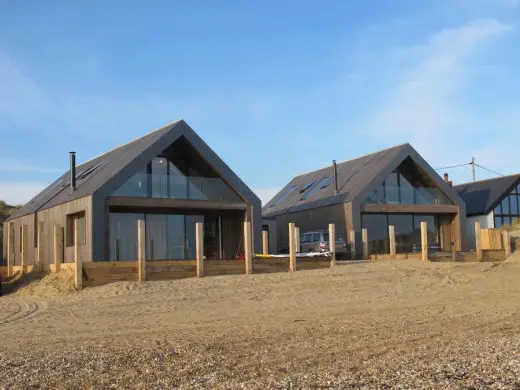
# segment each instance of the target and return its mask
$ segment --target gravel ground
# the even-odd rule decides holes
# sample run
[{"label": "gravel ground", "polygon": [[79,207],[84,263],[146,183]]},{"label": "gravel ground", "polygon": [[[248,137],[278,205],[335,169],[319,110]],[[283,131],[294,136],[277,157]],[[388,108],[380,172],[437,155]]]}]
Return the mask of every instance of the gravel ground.
[{"label": "gravel ground", "polygon": [[64,271],[59,277],[52,275],[0,300],[0,327],[3,337],[0,359],[0,388],[119,388],[242,389],[351,388],[520,389],[520,255],[503,263],[424,263],[416,261],[395,261],[352,264],[324,270],[249,276],[244,275],[143,283],[116,283],[75,293],[70,289],[71,275]]}]

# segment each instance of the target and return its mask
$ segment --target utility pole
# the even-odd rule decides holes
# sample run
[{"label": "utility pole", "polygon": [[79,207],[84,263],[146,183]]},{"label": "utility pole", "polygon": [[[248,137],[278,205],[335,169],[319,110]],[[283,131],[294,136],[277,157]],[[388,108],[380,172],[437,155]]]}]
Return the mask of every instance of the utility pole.
[{"label": "utility pole", "polygon": [[476,158],[472,157],[471,166],[472,164],[472,179],[474,183],[476,181],[475,172],[475,159]]}]

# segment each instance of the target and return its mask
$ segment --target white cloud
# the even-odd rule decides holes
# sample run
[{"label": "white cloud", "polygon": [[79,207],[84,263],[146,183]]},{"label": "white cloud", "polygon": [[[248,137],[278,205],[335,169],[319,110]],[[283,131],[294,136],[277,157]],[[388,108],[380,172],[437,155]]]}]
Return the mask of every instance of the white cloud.
[{"label": "white cloud", "polygon": [[253,189],[253,192],[260,198],[262,202],[262,206],[263,206],[277,194],[280,190],[278,187],[278,189],[272,188],[260,188],[256,189]]},{"label": "white cloud", "polygon": [[492,19],[473,22],[457,28],[443,29],[432,35],[426,44],[422,46],[408,48],[411,55],[417,57],[414,64],[409,64],[401,74],[395,75],[399,81],[387,95],[386,101],[374,114],[368,125],[368,129],[374,129],[377,136],[391,138],[393,142],[411,142],[433,165],[455,163],[460,156],[460,150],[457,142],[470,135],[463,133],[468,126],[469,119],[459,102],[462,93],[471,77],[477,53],[487,43],[509,31],[511,27]]},{"label": "white cloud", "polygon": [[40,192],[47,186],[39,183],[0,183],[0,200],[4,200],[7,204],[14,205],[18,205],[27,203],[31,199]]}]

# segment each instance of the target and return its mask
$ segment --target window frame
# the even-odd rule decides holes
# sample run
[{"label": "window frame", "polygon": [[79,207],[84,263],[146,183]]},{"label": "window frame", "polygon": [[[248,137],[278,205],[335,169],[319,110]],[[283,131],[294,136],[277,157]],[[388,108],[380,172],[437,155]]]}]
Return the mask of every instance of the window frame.
[{"label": "window frame", "polygon": [[87,243],[87,228],[86,214],[85,210],[69,214],[66,215],[66,247],[75,247],[75,234],[77,221],[81,220],[83,224],[81,234],[82,236],[79,241],[79,246],[85,246]]}]

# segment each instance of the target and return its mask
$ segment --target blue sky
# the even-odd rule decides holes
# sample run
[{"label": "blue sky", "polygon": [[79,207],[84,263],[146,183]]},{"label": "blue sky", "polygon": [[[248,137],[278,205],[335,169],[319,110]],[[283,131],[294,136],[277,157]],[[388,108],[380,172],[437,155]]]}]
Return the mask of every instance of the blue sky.
[{"label": "blue sky", "polygon": [[[468,162],[473,155],[480,164],[505,174],[520,172],[518,149],[520,142],[520,0],[456,0],[244,1],[66,1],[0,1],[0,135],[3,143],[0,155],[0,198],[12,203],[24,203],[68,168],[68,150],[76,150],[80,163],[182,116],[265,202],[297,174],[328,165],[333,158],[340,161],[408,141],[436,168]],[[471,175],[469,166],[448,171],[456,182],[469,181]],[[477,179],[494,176],[477,169]]]}]

